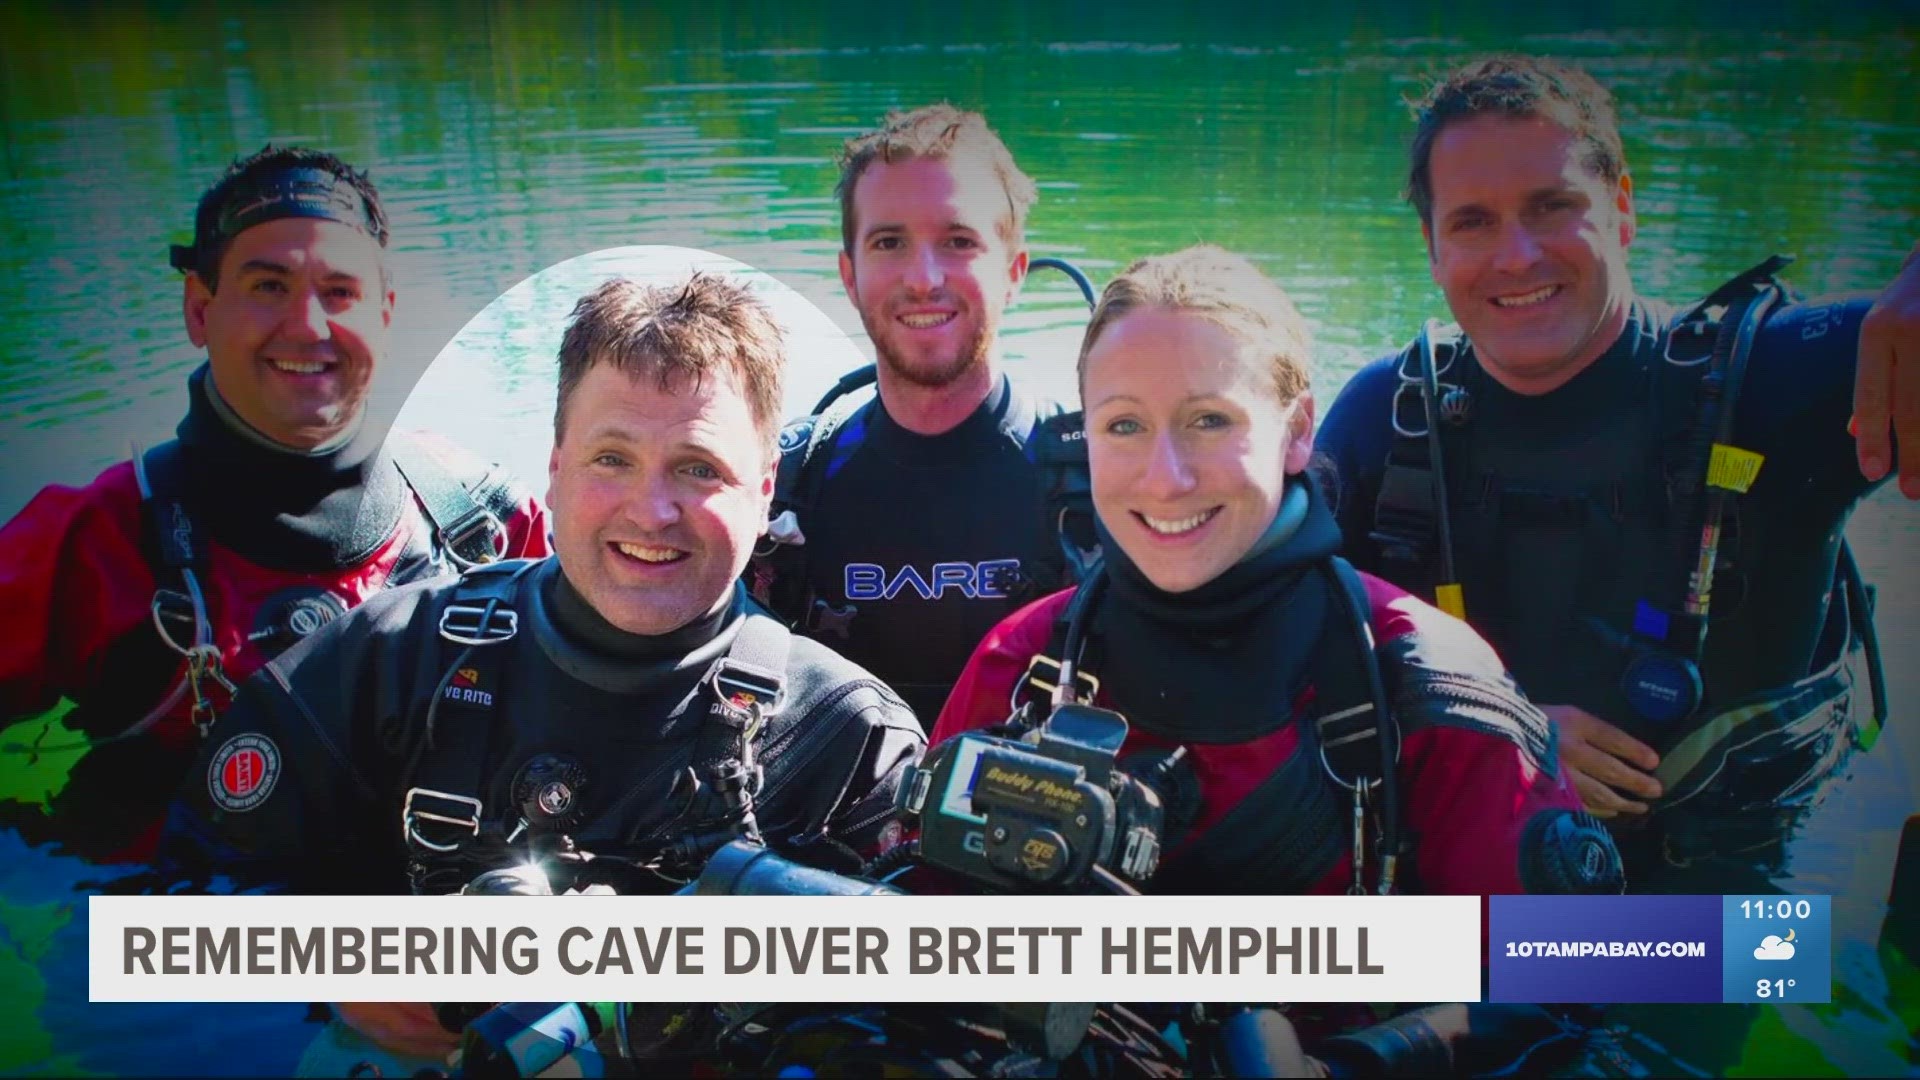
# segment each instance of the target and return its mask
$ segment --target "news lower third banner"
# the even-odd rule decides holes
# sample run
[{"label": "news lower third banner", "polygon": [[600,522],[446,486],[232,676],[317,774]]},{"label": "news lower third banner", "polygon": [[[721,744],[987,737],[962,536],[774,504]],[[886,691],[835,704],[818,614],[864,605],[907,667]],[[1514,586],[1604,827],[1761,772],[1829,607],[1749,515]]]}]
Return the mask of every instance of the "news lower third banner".
[{"label": "news lower third banner", "polygon": [[90,898],[90,1000],[98,1002],[331,1001],[757,1001],[820,1002],[1290,1001],[1295,1002],[1479,1001],[1483,958],[1479,897],[732,896],[644,897],[585,895],[554,897],[95,896]]},{"label": "news lower third banner", "polygon": [[1831,995],[1830,897],[1807,895],[1649,895],[1641,896],[1494,896],[1489,909],[1490,1000],[1496,1002],[1624,1003],[1828,1003]]}]

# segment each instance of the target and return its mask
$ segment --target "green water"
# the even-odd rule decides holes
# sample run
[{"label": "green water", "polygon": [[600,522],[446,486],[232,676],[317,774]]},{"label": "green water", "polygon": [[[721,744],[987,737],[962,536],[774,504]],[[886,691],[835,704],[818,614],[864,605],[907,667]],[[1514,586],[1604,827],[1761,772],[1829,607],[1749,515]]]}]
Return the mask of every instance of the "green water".
[{"label": "green water", "polygon": [[[1449,62],[1490,47],[1543,51],[1580,59],[1618,93],[1641,213],[1635,279],[1648,294],[1684,299],[1776,249],[1799,253],[1793,279],[1810,293],[1878,288],[1920,231],[1920,118],[1912,9],[1837,12],[1824,5],[1725,5],[1675,14],[1646,2],[1510,12],[1475,4],[1348,13],[1098,5],[1059,14],[999,2],[914,14],[862,5],[752,5],[718,2],[678,10],[330,5],[309,10],[175,3],[69,11],[27,4],[0,7],[0,489],[0,514],[11,514],[46,481],[82,482],[122,454],[128,438],[164,438],[185,405],[183,374],[199,361],[180,329],[178,278],[165,266],[166,243],[187,240],[192,199],[231,157],[271,139],[314,142],[374,168],[394,221],[400,343],[375,411],[391,419],[429,362],[497,297],[542,268],[603,248],[642,243],[691,246],[761,268],[858,337],[832,267],[838,239],[831,158],[841,141],[891,108],[943,98],[985,110],[1043,191],[1028,237],[1037,253],[1069,256],[1099,279],[1130,258],[1207,239],[1248,253],[1286,284],[1315,328],[1323,403],[1354,368],[1441,312],[1411,213],[1396,201],[1409,122],[1401,99]],[[1881,627],[1894,678],[1895,728],[1836,799],[1840,816],[1787,886],[1836,893],[1836,1007],[1663,1012],[1631,1046],[1666,1072],[1909,1071],[1920,993],[1913,967],[1874,944],[1884,907],[1890,826],[1915,809],[1920,737],[1902,728],[1919,693],[1920,594],[1912,573],[1920,512],[1885,490],[1857,515],[1851,532],[1869,575],[1882,582]],[[528,289],[478,318],[406,413],[532,473],[544,462],[556,309]],[[125,1039],[85,1005],[49,1006],[43,1023],[0,1023],[0,1071],[134,1067],[144,1037],[181,1023],[179,1012],[125,1013]],[[14,844],[0,851],[5,970],[73,977],[40,959],[79,871]],[[1064,278],[1036,278],[1009,319],[1007,348],[1019,378],[1063,390],[1084,310]],[[822,340],[800,351],[800,389],[829,381],[849,355]],[[8,987],[38,1001],[42,975],[7,975]]]}]

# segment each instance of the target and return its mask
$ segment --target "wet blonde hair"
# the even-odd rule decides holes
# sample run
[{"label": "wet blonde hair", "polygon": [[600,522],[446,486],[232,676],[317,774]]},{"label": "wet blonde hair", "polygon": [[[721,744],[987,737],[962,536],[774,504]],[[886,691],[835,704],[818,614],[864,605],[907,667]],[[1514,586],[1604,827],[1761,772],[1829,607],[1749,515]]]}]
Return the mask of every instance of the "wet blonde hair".
[{"label": "wet blonde hair", "polygon": [[1084,387],[1087,357],[1102,333],[1133,311],[1154,308],[1193,313],[1231,333],[1253,360],[1266,364],[1277,399],[1285,407],[1311,388],[1310,339],[1305,322],[1283,289],[1242,256],[1212,245],[1199,245],[1170,254],[1148,257],[1134,262],[1106,285],[1086,330],[1078,361],[1078,378]]},{"label": "wet blonde hair", "polygon": [[988,165],[1001,185],[1008,205],[1008,214],[997,223],[1001,239],[1017,247],[1022,243],[1028,214],[1039,197],[1035,182],[1019,169],[1005,143],[980,114],[943,102],[903,112],[891,111],[880,128],[847,141],[842,150],[836,196],[840,203],[844,251],[853,252],[858,229],[853,194],[860,178],[874,162],[892,163],[919,158],[947,161],[963,155],[976,155]]}]

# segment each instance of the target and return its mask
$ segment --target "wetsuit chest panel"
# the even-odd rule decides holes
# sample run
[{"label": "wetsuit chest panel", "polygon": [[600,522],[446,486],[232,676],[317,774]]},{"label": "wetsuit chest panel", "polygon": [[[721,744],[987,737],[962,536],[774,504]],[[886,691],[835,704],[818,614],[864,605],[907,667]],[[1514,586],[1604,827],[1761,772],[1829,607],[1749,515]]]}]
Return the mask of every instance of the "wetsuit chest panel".
[{"label": "wetsuit chest panel", "polygon": [[[1346,854],[1342,807],[1296,722],[1246,742],[1230,744],[1189,743],[1186,761],[1199,785],[1200,801],[1191,829],[1184,837],[1167,837],[1173,846],[1156,879],[1170,891],[1214,894],[1287,894],[1308,892],[1341,863]],[[1127,754],[1169,749],[1169,742],[1138,730],[1128,738]]]},{"label": "wetsuit chest panel", "polygon": [[[560,668],[528,629],[502,648],[510,650],[475,668],[468,702],[438,710],[435,730],[466,724],[461,736],[486,739],[479,792],[484,819],[499,823],[501,834],[509,833],[520,815],[515,782],[534,758],[553,754],[577,765],[584,775],[574,826],[564,831],[585,851],[644,861],[713,809],[710,800],[695,801],[675,785],[700,752],[715,702],[703,681],[709,667],[698,663],[618,692],[591,684]],[[822,799],[817,785],[824,776],[837,796],[848,781],[847,763],[824,753],[859,714],[797,693],[786,708],[766,719],[753,747],[762,778],[755,799],[755,814],[770,843],[782,843],[803,829],[809,807]],[[447,659],[440,672],[415,680],[410,692],[412,724],[421,725]],[[396,779],[391,788],[400,793],[408,784]]]},{"label": "wetsuit chest panel", "polygon": [[1296,722],[1246,744],[1190,747],[1196,774],[1201,778],[1202,806],[1190,842],[1173,854],[1162,873],[1168,881],[1180,881],[1182,890],[1239,894],[1291,894],[1308,892],[1341,862],[1346,853],[1340,805],[1310,746],[1300,736],[1301,728]]},{"label": "wetsuit chest panel", "polygon": [[815,596],[833,608],[811,631],[825,644],[872,671],[902,694],[924,723],[930,725],[952,683],[976,644],[996,623],[1031,598],[1020,588],[1022,569],[1039,565],[1053,551],[1054,540],[1041,529],[1039,472],[1012,441],[994,432],[989,438],[958,441],[940,453],[907,460],[884,445],[862,445],[828,481],[807,526],[809,584]]},{"label": "wetsuit chest panel", "polygon": [[1651,408],[1618,409],[1613,425],[1569,430],[1493,416],[1476,419],[1467,435],[1457,439],[1448,468],[1456,563],[1471,618],[1539,700],[1596,708],[1615,704],[1620,662],[1593,662],[1596,655],[1622,659],[1638,599],[1666,602],[1675,561],[1659,434]]},{"label": "wetsuit chest panel", "polygon": [[[556,755],[578,764],[586,777],[579,796],[577,840],[600,842],[625,839],[666,819],[673,774],[691,762],[698,727],[707,703],[698,686],[700,669],[674,673],[643,689],[617,694],[572,677],[555,665],[529,631],[503,647],[512,651],[475,670],[480,679],[498,680],[496,687],[474,686],[492,704],[442,709],[436,726],[457,715],[461,722],[480,725],[487,743],[481,797],[489,816],[511,825],[517,815],[513,784],[526,765],[540,755]],[[433,682],[415,690],[422,695],[414,711],[422,716]]]}]

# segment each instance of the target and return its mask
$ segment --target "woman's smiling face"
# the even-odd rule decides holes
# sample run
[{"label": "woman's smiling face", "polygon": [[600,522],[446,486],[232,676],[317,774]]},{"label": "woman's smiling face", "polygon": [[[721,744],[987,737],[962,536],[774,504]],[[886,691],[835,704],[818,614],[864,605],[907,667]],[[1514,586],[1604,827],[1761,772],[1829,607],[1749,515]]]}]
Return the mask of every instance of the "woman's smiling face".
[{"label": "woman's smiling face", "polygon": [[1269,365],[1253,355],[1234,333],[1203,315],[1162,305],[1134,309],[1104,327],[1084,357],[1081,380],[1096,510],[1109,533],[1152,584],[1168,592],[1186,592],[1214,579],[1251,551],[1276,516],[1289,475],[1303,471],[1312,453],[1313,402],[1308,393],[1282,404]]}]

